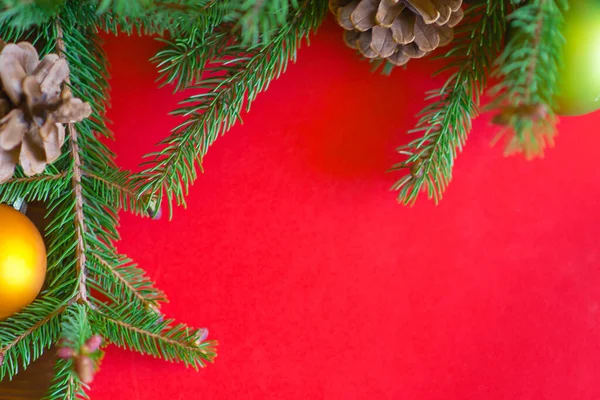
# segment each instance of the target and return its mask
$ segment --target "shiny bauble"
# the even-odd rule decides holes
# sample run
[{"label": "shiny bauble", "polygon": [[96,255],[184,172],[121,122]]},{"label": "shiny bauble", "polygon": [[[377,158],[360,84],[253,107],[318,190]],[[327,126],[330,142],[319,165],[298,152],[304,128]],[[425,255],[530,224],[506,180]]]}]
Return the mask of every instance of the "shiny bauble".
[{"label": "shiny bauble", "polygon": [[560,115],[581,115],[600,109],[600,0],[576,0],[569,2],[569,9],[566,13],[563,33],[566,40],[562,54],[562,60],[563,64],[558,76],[558,95],[556,99],[557,107],[556,112]]},{"label": "shiny bauble", "polygon": [[45,279],[47,260],[45,245],[42,236],[34,224],[25,216],[11,207],[0,204],[0,320],[14,314],[24,307],[32,303],[42,288]]}]

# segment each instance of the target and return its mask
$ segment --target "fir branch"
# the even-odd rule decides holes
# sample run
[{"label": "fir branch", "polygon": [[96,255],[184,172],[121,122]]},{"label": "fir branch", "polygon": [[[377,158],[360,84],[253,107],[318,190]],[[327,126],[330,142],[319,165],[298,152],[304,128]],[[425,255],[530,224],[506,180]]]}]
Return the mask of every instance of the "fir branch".
[{"label": "fir branch", "polygon": [[129,171],[121,170],[115,167],[108,166],[100,175],[90,171],[84,170],[82,178],[89,186],[94,193],[101,197],[106,204],[115,209],[121,209],[132,212],[137,215],[145,216],[149,216],[149,205],[151,200],[150,196],[143,195],[138,188],[136,176]]},{"label": "fir branch", "polygon": [[93,328],[106,338],[116,345],[172,362],[182,362],[187,365],[196,368],[205,366],[207,362],[212,362],[216,356],[215,349],[216,342],[212,341],[198,342],[198,331],[181,324],[174,325],[172,320],[164,320],[163,316],[151,310],[134,310],[127,305],[108,309],[99,307],[98,311],[91,314]]},{"label": "fir branch", "polygon": [[38,358],[58,339],[60,330],[60,314],[65,311],[67,306],[65,301],[61,301],[49,296],[45,296],[6,320],[0,322],[0,382],[6,378],[10,379],[19,372],[19,364],[24,369],[32,362]]},{"label": "fir branch", "polygon": [[124,18],[136,18],[147,15],[148,13],[160,11],[174,13],[189,13],[204,9],[215,1],[213,0],[94,0],[93,2],[99,4],[96,12],[100,14],[112,10],[116,14]]},{"label": "fir branch", "polygon": [[120,31],[129,34],[136,32],[140,34],[156,34],[163,35],[167,33],[173,36],[185,36],[194,29],[199,29],[209,32],[222,21],[223,13],[220,7],[216,7],[216,0],[125,0],[103,0],[95,12],[100,15],[100,20],[104,30],[116,33]]},{"label": "fir branch", "polygon": [[112,154],[94,135],[94,131],[109,136],[108,132],[103,122],[102,114],[105,107],[105,92],[108,85],[106,79],[107,74],[103,54],[96,41],[93,31],[81,25],[77,11],[77,6],[66,6],[60,19],[49,27],[47,37],[54,40],[47,40],[48,51],[55,51],[67,59],[71,70],[71,85],[74,94],[92,105],[92,119],[68,127],[69,138],[68,143],[69,151],[55,163],[55,167],[63,171],[71,178],[67,190],[58,198],[49,202],[50,223],[47,230],[49,267],[48,276],[51,287],[59,296],[68,296],[74,292],[85,302],[89,294],[85,283],[85,271],[90,243],[98,241],[107,242],[116,236],[116,209],[107,209],[82,180],[82,173],[84,166],[88,170],[102,170],[111,165]]},{"label": "fir branch", "polygon": [[237,26],[241,31],[241,39],[242,43],[249,44],[268,43],[279,28],[285,24],[290,13],[297,9],[299,6],[298,0],[240,0],[235,2],[233,7],[230,6],[228,12],[225,17],[225,20],[232,21],[238,21]]},{"label": "fir branch", "polygon": [[[135,302],[135,307],[139,307],[151,309],[157,311],[160,304],[167,301],[165,293],[154,286],[154,282],[147,277],[145,271],[141,270],[127,258],[123,256],[117,257],[113,255],[102,254],[95,252],[89,267],[90,277],[90,284],[92,288],[102,294],[114,304],[124,302],[130,304]],[[109,262],[105,258],[110,258]]]},{"label": "fir branch", "polygon": [[267,88],[271,81],[277,78],[287,67],[289,60],[294,60],[298,48],[303,39],[321,23],[327,8],[326,2],[312,0],[298,8],[289,21],[267,45],[248,48],[233,44],[224,49],[219,58],[213,61],[205,71],[212,76],[205,79],[193,88],[203,90],[202,94],[191,96],[174,114],[188,117],[186,121],[176,128],[168,138],[160,143],[166,146],[159,152],[147,155],[152,158],[143,174],[142,189],[157,196],[160,201],[166,195],[170,208],[174,197],[178,204],[185,204],[184,198],[190,185],[196,178],[196,163],[200,161],[212,143],[221,135],[230,129],[239,118],[245,103],[247,110],[258,94]]},{"label": "fir branch", "polygon": [[[51,387],[46,398],[49,400],[76,399],[88,399],[89,397],[85,390],[90,388],[79,379],[73,364],[73,360],[60,359],[55,366],[55,372]],[[87,305],[74,303],[69,305],[64,314],[61,324],[61,339],[63,346],[67,346],[78,349],[84,345],[86,340],[92,336],[91,328],[89,323]]]},{"label": "fir branch", "polygon": [[556,132],[555,125],[557,120],[553,111],[555,107],[554,96],[557,84],[561,50],[565,40],[562,35],[563,15],[568,6],[567,0],[534,0],[515,10],[509,17],[511,24],[511,38],[497,62],[494,74],[501,81],[491,90],[496,99],[491,103],[490,108],[500,108],[500,114],[495,118],[495,122],[506,126],[499,135],[508,134],[506,153],[523,152],[528,159],[542,154],[546,145],[553,145],[553,139]]},{"label": "fir branch", "polygon": [[40,25],[50,20],[56,13],[60,4],[65,0],[48,0],[46,6],[42,6],[35,1],[11,0],[0,0],[0,24],[6,24],[8,27],[22,31],[36,25]]},{"label": "fir branch", "polygon": [[162,81],[162,86],[175,83],[175,92],[194,85],[199,81],[209,60],[217,56],[230,39],[230,32],[227,30],[218,30],[207,36],[205,28],[194,28],[189,34],[182,37],[176,37],[170,40],[164,39],[157,39],[165,44],[165,48],[161,49],[151,60],[156,63],[160,76],[159,81]]},{"label": "fir branch", "polygon": [[414,204],[421,190],[426,188],[429,198],[433,198],[436,203],[440,200],[452,176],[452,171],[457,153],[464,146],[471,127],[472,119],[479,114],[480,96],[486,85],[488,71],[496,54],[500,51],[504,34],[506,13],[504,0],[490,0],[486,3],[475,4],[467,10],[465,23],[457,29],[453,47],[445,56],[452,60],[447,69],[455,70],[441,89],[429,93],[427,100],[434,101],[422,111],[416,128],[410,132],[419,132],[422,136],[397,150],[407,158],[394,166],[392,170],[403,170],[407,173],[393,185],[392,189],[398,191],[398,201],[407,204]]},{"label": "fir branch", "polygon": [[90,399],[81,385],[79,385],[74,373],[72,362],[71,360],[58,359],[56,363],[52,383],[44,400],[65,400]]},{"label": "fir branch", "polygon": [[29,202],[34,201],[45,201],[58,196],[64,191],[68,183],[68,175],[64,172],[55,173],[49,168],[42,174],[31,177],[17,176],[0,185],[0,203],[6,203],[10,204],[22,198]]},{"label": "fir branch", "polygon": [[[139,269],[123,256],[118,255],[113,243],[118,239],[118,211],[124,207],[147,215],[147,205],[156,201],[147,191],[143,191],[134,175],[118,169],[114,162],[114,154],[98,139],[100,135],[111,136],[104,122],[108,84],[105,57],[99,45],[96,31],[99,20],[95,14],[86,14],[90,1],[67,1],[54,22],[41,25],[37,38],[44,47],[39,53],[55,52],[68,61],[70,69],[70,85],[74,95],[89,103],[92,109],[91,119],[67,127],[68,138],[64,154],[42,175],[26,179],[19,173],[10,183],[0,186],[1,199],[12,199],[26,192],[32,197],[47,200],[49,224],[46,230],[48,253],[47,289],[42,300],[7,321],[13,328],[0,324],[0,346],[4,360],[2,374],[13,376],[17,371],[17,357],[22,358],[25,365],[58,339],[59,317],[69,307],[62,328],[62,337],[72,341],[83,340],[89,336],[88,314],[96,315],[96,327],[110,338],[127,340],[129,330],[135,332],[134,343],[120,343],[142,351],[199,366],[213,359],[215,342],[190,343],[193,333],[184,325],[173,325],[171,321],[163,322],[156,308],[165,297]],[[68,361],[60,360],[57,367],[55,380],[49,395],[51,400],[84,397],[85,386],[78,381]],[[62,307],[53,310],[43,306],[46,299],[55,299]],[[0,31],[13,35],[19,29],[6,28],[7,24],[0,26]],[[97,299],[103,294],[108,296],[109,302]],[[153,327],[144,324],[155,321],[160,323]],[[103,309],[103,314],[96,314],[95,307]],[[110,328],[115,324],[121,327],[116,332]]]}]

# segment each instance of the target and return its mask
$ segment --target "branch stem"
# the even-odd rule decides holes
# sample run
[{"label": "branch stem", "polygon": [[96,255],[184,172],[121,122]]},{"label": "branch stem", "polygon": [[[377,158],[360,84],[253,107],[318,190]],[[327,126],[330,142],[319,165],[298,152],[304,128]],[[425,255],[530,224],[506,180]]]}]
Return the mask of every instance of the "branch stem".
[{"label": "branch stem", "polygon": [[[87,260],[85,240],[85,220],[83,208],[84,206],[82,182],[82,162],[80,156],[80,151],[78,141],[78,134],[74,123],[69,123],[67,127],[69,134],[70,150],[73,162],[73,175],[71,180],[73,188],[73,197],[75,205],[75,213],[74,218],[75,222],[75,235],[77,243],[76,252],[76,266],[78,274],[77,296],[78,300],[88,305],[91,305],[87,297],[86,272],[86,266]],[[56,23],[57,34],[56,47],[59,57],[66,59],[65,46],[62,26],[57,18]],[[70,84],[68,76],[65,83]]]}]

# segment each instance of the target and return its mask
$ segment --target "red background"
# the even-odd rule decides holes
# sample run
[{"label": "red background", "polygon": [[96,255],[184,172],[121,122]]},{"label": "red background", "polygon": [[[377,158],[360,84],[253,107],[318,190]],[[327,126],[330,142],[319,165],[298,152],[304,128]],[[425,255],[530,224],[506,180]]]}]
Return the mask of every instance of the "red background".
[{"label": "red background", "polygon": [[[485,117],[477,120],[466,148],[457,160],[454,179],[442,203],[437,207],[424,198],[412,209],[397,205],[389,188],[398,176],[384,171],[398,160],[394,148],[409,139],[404,133],[415,124],[414,114],[423,107],[423,93],[442,82],[429,76],[439,65],[421,59],[387,77],[371,74],[369,66],[343,45],[340,30],[329,21],[299,53],[299,60],[257,100],[243,122],[218,140],[205,159],[205,171],[190,192],[188,210],[176,209],[173,222],[146,220],[123,214],[120,249],[138,261],[167,293],[171,301],[163,309],[170,316],[208,330],[220,343],[217,363],[197,372],[111,347],[92,390],[92,398],[177,399],[599,399],[600,339],[599,170],[597,166],[600,114],[561,120],[557,148],[548,151],[544,160],[528,162],[519,157],[504,158],[500,147],[489,148],[494,132]],[[154,67],[145,62],[158,47],[151,39],[108,37],[106,47],[113,69],[112,118],[117,139],[114,145],[120,165],[133,169],[177,121],[166,115],[176,104],[170,88],[156,89]]]}]

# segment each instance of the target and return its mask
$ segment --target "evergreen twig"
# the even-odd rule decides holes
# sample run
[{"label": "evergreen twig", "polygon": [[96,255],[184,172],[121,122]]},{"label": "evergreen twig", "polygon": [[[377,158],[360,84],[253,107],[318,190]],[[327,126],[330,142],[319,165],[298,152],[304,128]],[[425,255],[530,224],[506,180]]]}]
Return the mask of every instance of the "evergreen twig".
[{"label": "evergreen twig", "polygon": [[[71,400],[80,399],[90,399],[85,390],[89,389],[88,385],[81,380],[77,373],[72,359],[59,359],[55,367],[55,373],[46,400],[63,399],[67,399]],[[87,305],[74,303],[66,308],[62,317],[61,328],[61,339],[63,347],[69,344],[75,348],[81,348],[88,339],[92,336],[92,332],[88,316],[88,312]]]},{"label": "evergreen twig", "polygon": [[0,322],[0,382],[6,378],[10,379],[22,369],[26,368],[30,363],[38,358],[58,339],[60,332],[60,314],[66,310],[66,302],[46,295],[43,299],[37,300],[16,315]]},{"label": "evergreen twig", "polygon": [[179,204],[185,204],[185,196],[190,185],[197,177],[196,166],[216,139],[231,128],[239,119],[245,103],[247,110],[258,94],[267,88],[272,80],[276,79],[286,68],[290,60],[294,60],[301,41],[320,25],[327,8],[327,3],[319,0],[306,1],[292,16],[290,20],[268,44],[248,48],[235,44],[228,45],[217,59],[213,60],[206,69],[208,76],[198,84],[191,86],[203,92],[190,97],[182,103],[182,107],[174,111],[175,115],[187,117],[187,120],[174,129],[171,135],[160,144],[165,146],[161,151],[148,155],[152,158],[143,174],[143,191],[157,196],[160,201],[165,195],[171,208],[173,198]]},{"label": "evergreen twig", "polygon": [[506,10],[504,0],[490,0],[486,3],[482,2],[470,7],[465,14],[465,22],[456,31],[456,36],[452,48],[446,55],[451,61],[447,68],[454,71],[441,89],[430,92],[427,99],[434,101],[422,110],[416,128],[410,132],[421,133],[421,137],[398,149],[399,153],[405,156],[405,160],[395,165],[392,169],[406,171],[405,175],[394,184],[392,189],[398,191],[398,201],[405,204],[413,204],[422,190],[426,189],[429,197],[438,203],[452,177],[452,171],[457,153],[464,146],[474,118],[479,112],[480,96],[486,85],[488,72],[496,55],[500,50],[504,34]]},{"label": "evergreen twig", "polygon": [[299,0],[240,0],[233,6],[225,6],[229,9],[225,17],[226,20],[237,21],[237,27],[241,32],[241,41],[245,44],[249,44],[268,43],[275,34],[279,28],[285,24],[288,18],[289,14],[299,7]]},{"label": "evergreen twig", "polygon": [[499,109],[500,114],[496,116],[495,122],[506,126],[501,131],[498,138],[503,135],[507,136],[506,154],[521,152],[528,158],[543,154],[546,145],[552,145],[556,131],[555,126],[557,120],[554,113],[555,105],[554,97],[557,84],[561,50],[565,40],[562,35],[563,15],[568,5],[566,0],[534,0],[515,10],[508,18],[511,28],[511,37],[497,61],[494,76],[500,81],[491,91],[495,99],[489,107]]},{"label": "evergreen twig", "polygon": [[199,341],[198,331],[181,324],[175,325],[172,320],[165,320],[162,315],[147,309],[134,309],[126,304],[118,307],[113,307],[109,309],[99,306],[99,311],[92,313],[93,324],[99,327],[99,333],[113,343],[121,347],[130,349],[172,362],[182,362],[189,366],[196,368],[205,366],[206,362],[211,362],[216,355],[215,350],[216,341]]}]

